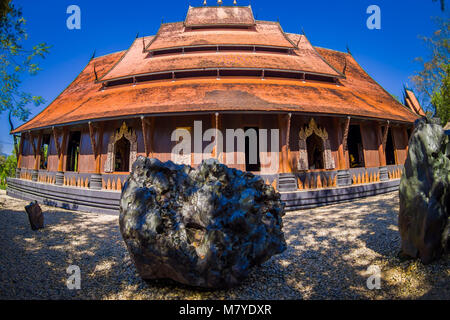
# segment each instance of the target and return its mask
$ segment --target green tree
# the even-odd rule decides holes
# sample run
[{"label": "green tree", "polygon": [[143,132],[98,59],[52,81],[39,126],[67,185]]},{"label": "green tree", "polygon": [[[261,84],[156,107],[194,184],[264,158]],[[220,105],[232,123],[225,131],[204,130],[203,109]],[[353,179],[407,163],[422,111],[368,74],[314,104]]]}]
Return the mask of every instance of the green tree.
[{"label": "green tree", "polygon": [[14,150],[13,149],[13,154],[5,158],[5,156],[0,156],[0,188],[4,190],[6,183],[6,178],[9,177],[14,177],[17,165],[17,158]]},{"label": "green tree", "polygon": [[444,114],[444,118],[440,118],[445,125],[445,114],[448,114],[448,108],[450,107],[448,103],[448,83],[446,90],[445,85],[448,80],[448,75],[450,51],[450,43],[449,39],[450,33],[450,24],[448,20],[444,19],[436,19],[438,30],[430,37],[421,37],[431,51],[431,57],[427,62],[422,58],[415,59],[423,64],[423,70],[416,72],[411,79],[420,98],[424,109],[432,112],[440,117]]},{"label": "green tree", "polygon": [[0,18],[4,16],[10,9],[9,4],[11,0],[0,0]]},{"label": "green tree", "polygon": [[17,165],[17,158],[15,154],[14,154],[7,157],[3,171],[2,175],[3,174],[6,177],[11,177],[15,176],[15,172]]},{"label": "green tree", "polygon": [[436,107],[436,114],[441,120],[441,124],[444,125],[450,120],[450,66],[448,63],[446,66],[445,74],[443,78],[443,82],[441,88],[433,93],[431,100],[432,105]]},{"label": "green tree", "polygon": [[33,95],[20,89],[23,76],[28,75],[35,75],[40,69],[36,60],[39,58],[44,58],[48,54],[49,46],[43,43],[29,47],[25,45],[28,36],[25,27],[26,21],[22,15],[22,10],[15,7],[11,1],[6,2],[5,8],[5,1],[1,0],[2,6],[2,10],[6,13],[1,15],[0,24],[0,112],[9,111],[12,116],[24,121],[29,117],[30,111],[27,106],[32,103],[37,106],[44,102],[42,97]]}]

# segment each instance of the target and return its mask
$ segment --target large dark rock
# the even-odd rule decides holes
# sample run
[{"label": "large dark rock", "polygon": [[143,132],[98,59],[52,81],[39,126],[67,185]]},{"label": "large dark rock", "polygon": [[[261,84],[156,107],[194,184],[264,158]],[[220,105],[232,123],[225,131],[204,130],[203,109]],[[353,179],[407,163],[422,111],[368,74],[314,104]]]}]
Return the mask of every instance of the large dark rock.
[{"label": "large dark rock", "polygon": [[402,240],[402,253],[413,258],[420,258],[423,263],[428,263],[439,257],[445,252],[449,250],[450,244],[450,222],[449,218],[450,204],[450,150],[449,137],[445,135],[441,126],[432,119],[425,118],[416,121],[416,127],[410,140],[408,154],[405,164],[405,172],[401,178],[399,194],[400,198],[399,229]]},{"label": "large dark rock", "polygon": [[196,169],[183,165],[177,165],[170,161],[163,163],[156,159],[139,157],[133,165],[132,171],[122,190],[119,221],[121,233],[139,273],[143,279],[171,279],[184,284],[209,288],[234,286],[240,283],[248,274],[250,267],[266,262],[271,256],[283,252],[286,247],[281,218],[284,214],[284,205],[280,200],[280,195],[270,186],[265,184],[261,178],[252,174],[229,168],[213,160],[206,160]]},{"label": "large dark rock", "polygon": [[44,227],[44,216],[40,207],[36,200],[35,201],[24,207],[28,215],[29,220],[30,224],[32,230],[36,230],[40,229]]}]

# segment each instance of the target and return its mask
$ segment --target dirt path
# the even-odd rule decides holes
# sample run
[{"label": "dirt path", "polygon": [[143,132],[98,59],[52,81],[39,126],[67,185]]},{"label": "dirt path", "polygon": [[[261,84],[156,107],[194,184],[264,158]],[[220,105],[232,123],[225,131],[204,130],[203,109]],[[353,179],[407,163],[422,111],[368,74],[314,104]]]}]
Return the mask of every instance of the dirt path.
[{"label": "dirt path", "polygon": [[[435,263],[425,266],[416,261],[401,261],[397,258],[400,242],[397,226],[398,200],[397,192],[326,207],[287,213],[284,219],[284,230],[288,246],[287,250],[251,272],[250,276],[238,289],[210,291],[194,289],[163,282],[146,283],[139,278],[127,252],[118,229],[118,216],[76,212],[44,206],[46,228],[38,231],[31,231],[24,208],[28,202],[14,199],[0,192],[0,299],[326,299],[386,299],[419,298],[450,299],[450,259],[448,255]],[[69,290],[66,286],[68,265],[78,265],[81,271],[81,290]],[[381,290],[369,290],[365,284],[370,274],[366,271],[370,265],[377,266],[381,269]]]}]

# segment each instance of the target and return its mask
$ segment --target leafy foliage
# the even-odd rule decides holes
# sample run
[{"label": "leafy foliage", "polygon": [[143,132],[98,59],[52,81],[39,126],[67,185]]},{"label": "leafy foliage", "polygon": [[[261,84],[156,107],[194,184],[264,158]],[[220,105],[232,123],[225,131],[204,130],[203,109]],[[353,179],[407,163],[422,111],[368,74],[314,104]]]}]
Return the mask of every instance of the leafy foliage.
[{"label": "leafy foliage", "polygon": [[20,90],[21,80],[24,74],[35,75],[40,69],[38,63],[36,62],[37,58],[44,58],[49,51],[49,46],[43,43],[34,46],[30,49],[25,48],[24,43],[28,38],[25,27],[26,21],[23,17],[21,9],[16,7],[10,2],[9,7],[5,9],[6,14],[2,15],[0,19],[0,113],[6,110],[11,112],[12,116],[24,121],[29,117],[30,112],[27,105],[33,103],[37,106],[44,102],[42,98]]},{"label": "leafy foliage", "polygon": [[9,177],[13,177],[15,176],[15,172],[17,165],[17,158],[14,150],[13,155],[11,155],[6,158],[5,156],[1,155],[0,158],[0,189],[4,189],[6,185],[6,178]]},{"label": "leafy foliage", "polygon": [[448,63],[446,66],[446,73],[443,79],[443,82],[441,87],[439,90],[435,91],[432,97],[431,102],[435,107],[437,116],[441,119],[441,124],[444,125],[450,120],[450,66]]},{"label": "leafy foliage", "polygon": [[11,0],[0,0],[0,18],[2,17],[10,11],[9,2],[10,4]]},{"label": "leafy foliage", "polygon": [[445,88],[448,77],[450,50],[450,24],[448,20],[442,19],[436,19],[438,30],[434,32],[433,36],[429,37],[422,37],[422,38],[431,51],[431,59],[425,62],[423,58],[415,59],[423,64],[423,70],[417,72],[411,79],[421,99],[424,109],[433,111],[439,115],[448,113],[449,104],[448,103],[448,83],[446,90]]}]

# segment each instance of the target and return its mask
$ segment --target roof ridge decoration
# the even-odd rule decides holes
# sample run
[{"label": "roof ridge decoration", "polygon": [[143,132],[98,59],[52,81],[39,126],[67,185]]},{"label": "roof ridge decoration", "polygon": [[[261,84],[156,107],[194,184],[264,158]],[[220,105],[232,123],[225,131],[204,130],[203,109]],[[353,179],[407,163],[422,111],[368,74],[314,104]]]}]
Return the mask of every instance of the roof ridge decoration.
[{"label": "roof ridge decoration", "polygon": [[[276,22],[276,23],[279,29],[283,36],[287,41],[293,45],[293,47],[298,49],[297,43],[296,45],[287,35],[284,31],[279,21]],[[306,36],[305,37],[306,39]]]},{"label": "roof ridge decoration", "polygon": [[187,30],[183,22],[176,22],[162,25],[153,39],[146,47],[146,52],[156,51],[165,49],[169,49],[207,45],[211,46],[222,45],[242,45],[280,47],[295,49],[296,45],[282,32],[279,26],[276,22],[258,22],[252,28],[238,31],[226,28],[222,29],[206,30],[201,29],[193,31]]},{"label": "roof ridge decoration", "polygon": [[403,88],[403,97],[404,105],[417,114],[421,116],[425,116],[425,113],[413,90],[408,88],[404,83]]},{"label": "roof ridge decoration", "polygon": [[305,33],[303,27],[302,28],[302,33],[303,34],[299,35],[299,40],[297,42],[296,46],[298,49],[298,47],[300,43],[302,38],[305,37]]},{"label": "roof ridge decoration", "polygon": [[154,35],[150,42],[145,47],[144,52],[147,51],[149,51],[150,46],[159,38],[162,31],[162,27],[166,25],[173,24],[179,24],[182,22],[173,22],[171,23],[161,23],[159,28],[156,34],[157,35]]},{"label": "roof ridge decoration", "polygon": [[[59,93],[47,106],[31,119],[24,123],[19,126],[10,133],[17,133],[22,132],[27,130],[20,129],[31,122],[43,114],[50,107],[56,103],[60,100],[64,98],[61,97],[68,92],[67,91],[73,87],[77,81],[79,81],[86,72],[90,65],[101,59],[106,59],[115,55],[122,54],[122,58],[125,53],[125,50],[114,52],[96,57],[88,62],[75,78],[64,88],[64,90]],[[52,127],[56,125],[53,123]],[[33,129],[35,128],[30,128]]]},{"label": "roof ridge decoration", "polygon": [[98,75],[96,71],[96,67],[94,62],[93,66],[93,70],[95,77],[95,82],[98,82]]},{"label": "roof ridge decoration", "polygon": [[347,67],[347,59],[348,58],[344,57],[344,61],[345,59],[344,63],[344,67],[342,73],[345,75]]},{"label": "roof ridge decoration", "polygon": [[[345,82],[349,81],[349,86],[340,86],[311,83],[304,84],[288,80],[269,80],[262,82],[258,79],[243,80],[235,79],[211,83],[209,80],[182,81],[175,84],[171,82],[163,83],[144,84],[138,87],[122,87],[99,92],[99,85],[93,85],[91,69],[82,72],[52,103],[33,119],[15,129],[14,133],[24,132],[28,130],[37,130],[70,124],[82,123],[127,117],[132,118],[139,114],[150,115],[175,114],[188,111],[195,112],[237,111],[242,110],[256,112],[304,112],[334,114],[342,117],[348,115],[370,119],[387,120],[403,123],[412,123],[418,116],[412,111],[397,102],[389,95],[383,93],[383,88],[368,76],[355,60],[346,56],[350,67]],[[124,50],[109,55],[104,58],[94,60],[101,69],[101,73],[123,55]],[[339,66],[343,61],[339,58],[347,53],[327,49],[320,49],[324,57],[338,60],[330,60]],[[186,90],[192,89],[192,83],[198,87],[187,102],[185,98]],[[247,101],[242,104],[243,94]]]},{"label": "roof ridge decoration", "polygon": [[89,61],[90,61],[95,58],[96,53],[96,49],[94,49],[93,53]]},{"label": "roof ridge decoration", "polygon": [[346,46],[347,53],[350,55],[352,55],[351,51],[350,50],[348,43]]},{"label": "roof ridge decoration", "polygon": [[411,110],[400,102],[398,101],[382,86],[363,68],[356,60],[353,56],[354,55],[349,54],[349,55],[354,61],[364,72],[382,91],[389,96],[390,99],[396,104],[397,104],[412,114],[416,116],[416,114]]},{"label": "roof ridge decoration", "polygon": [[[316,54],[318,55],[320,59],[324,62],[337,73],[339,74],[341,78],[346,78],[345,74],[344,74],[338,70],[333,66],[324,58],[322,56],[310,42],[306,36],[305,32],[304,35],[304,36],[306,40],[311,46]],[[304,33],[304,30],[303,31]]]},{"label": "roof ridge decoration", "polygon": [[[121,62],[133,46],[135,42],[139,40],[141,38],[135,38],[132,43],[127,50],[125,50],[123,54],[111,67],[108,71],[103,74],[100,78],[95,81],[97,82],[102,82],[104,77],[105,77]],[[142,36],[143,42],[146,37],[146,36]],[[148,37],[153,38],[156,36],[147,36]]]},{"label": "roof ridge decoration", "polygon": [[184,23],[184,27],[192,27],[225,26],[246,26],[250,27],[256,24],[253,12],[251,6],[223,6],[220,5],[216,6],[205,6],[195,7],[189,6]]}]

